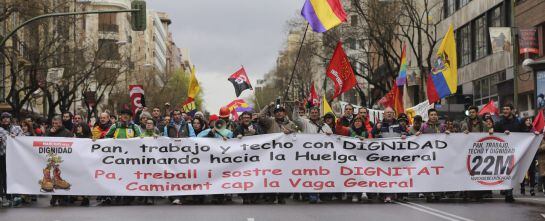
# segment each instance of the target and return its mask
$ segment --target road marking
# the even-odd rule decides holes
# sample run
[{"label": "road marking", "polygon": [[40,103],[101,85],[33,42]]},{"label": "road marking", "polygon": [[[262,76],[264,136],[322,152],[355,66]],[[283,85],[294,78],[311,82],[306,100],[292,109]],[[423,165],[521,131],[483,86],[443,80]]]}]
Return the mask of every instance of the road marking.
[{"label": "road marking", "polygon": [[423,205],[410,202],[405,202],[408,204],[419,207],[438,213],[455,218],[460,219],[458,220],[469,221],[475,221],[473,220],[459,216],[443,211],[429,207]]},{"label": "road marking", "polygon": [[437,213],[427,210],[414,206],[408,204],[396,202],[393,202],[396,204],[411,208],[428,214],[433,215],[440,218],[451,221],[458,221],[460,220],[456,219],[442,215],[438,213]]},{"label": "road marking", "polygon": [[545,214],[541,214],[542,217],[545,218]]},{"label": "road marking", "polygon": [[255,221],[255,219],[253,218],[247,218],[247,221]]}]

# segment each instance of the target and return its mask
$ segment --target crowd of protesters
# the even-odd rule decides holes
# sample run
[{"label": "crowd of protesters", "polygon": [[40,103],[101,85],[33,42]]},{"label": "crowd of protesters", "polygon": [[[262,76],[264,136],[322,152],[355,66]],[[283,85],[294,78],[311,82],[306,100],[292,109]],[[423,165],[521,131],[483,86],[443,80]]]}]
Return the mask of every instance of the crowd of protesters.
[{"label": "crowd of protesters", "polygon": [[[39,198],[35,196],[6,194],[6,142],[7,136],[42,136],[87,138],[95,140],[111,138],[120,139],[163,136],[173,138],[201,137],[216,138],[225,140],[270,133],[299,133],[350,136],[358,139],[383,138],[418,136],[422,134],[447,133],[497,133],[526,132],[540,134],[533,130],[531,118],[520,118],[515,115],[513,105],[503,104],[499,118],[488,114],[479,117],[479,109],[473,106],[468,108],[467,116],[464,120],[457,122],[446,116],[440,118],[438,111],[434,109],[428,110],[428,120],[424,122],[422,117],[417,115],[411,120],[404,113],[396,114],[392,108],[385,108],[383,119],[373,124],[367,108],[356,109],[351,105],[346,105],[341,116],[336,117],[334,113],[326,113],[323,117],[318,107],[306,108],[304,102],[299,102],[291,107],[292,115],[283,105],[272,103],[266,106],[259,112],[243,112],[235,122],[231,117],[231,111],[226,107],[221,108],[218,115],[214,114],[208,116],[198,111],[193,114],[185,113],[179,109],[169,110],[162,110],[158,107],[140,109],[134,113],[129,110],[120,110],[115,115],[107,111],[98,115],[97,119],[85,119],[80,115],[73,115],[70,111],[54,117],[49,121],[44,118],[15,119],[7,112],[1,113],[0,138],[0,194],[1,206],[6,207],[32,203]],[[293,194],[279,193],[255,194],[196,196],[174,196],[166,198],[171,204],[175,205],[211,202],[217,204],[233,201],[233,197],[239,197],[243,204],[268,203],[284,204],[288,198],[311,203],[317,203],[335,200],[347,200],[355,203],[367,200],[379,200],[387,203],[396,200],[408,200],[409,194],[401,193],[393,194],[351,193],[323,193]],[[529,194],[534,196],[537,190],[545,191],[545,144],[542,143],[528,172],[527,178],[521,185],[521,194],[526,194],[526,188],[529,188]],[[477,200],[491,196],[491,191],[467,191],[465,192],[439,192],[415,194],[410,196],[424,198],[429,201],[440,200],[447,197],[459,197],[469,200]],[[95,201],[100,205],[155,204],[161,197],[138,197],[98,196]],[[90,205],[90,196],[54,196],[50,200],[51,206],[64,205]],[[63,181],[59,173],[41,182],[42,189],[52,188],[52,180]],[[514,202],[513,190],[501,191],[507,202]]]}]

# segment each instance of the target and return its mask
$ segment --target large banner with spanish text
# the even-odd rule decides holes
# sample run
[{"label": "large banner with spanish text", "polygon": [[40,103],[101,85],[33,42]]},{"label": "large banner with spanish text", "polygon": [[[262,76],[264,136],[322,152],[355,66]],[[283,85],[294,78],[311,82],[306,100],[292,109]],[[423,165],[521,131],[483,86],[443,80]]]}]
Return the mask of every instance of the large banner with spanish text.
[{"label": "large banner with spanish text", "polygon": [[271,134],[227,140],[204,138],[171,139],[163,138],[108,139],[93,141],[89,139],[43,137],[23,137],[9,138],[7,142],[7,176],[9,193],[26,194],[145,196],[151,196],[293,192],[426,192],[509,189],[521,183],[543,137],[531,133],[489,134],[470,133],[466,134],[443,134],[414,136],[403,139],[370,139],[362,140],[332,135],[290,134]]}]

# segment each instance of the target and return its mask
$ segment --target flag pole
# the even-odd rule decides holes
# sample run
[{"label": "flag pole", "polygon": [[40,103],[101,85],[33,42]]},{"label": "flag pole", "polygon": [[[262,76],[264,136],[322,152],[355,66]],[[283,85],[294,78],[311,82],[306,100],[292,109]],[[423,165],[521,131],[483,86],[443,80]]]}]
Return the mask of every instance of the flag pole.
[{"label": "flag pole", "polygon": [[303,35],[298,52],[292,71],[289,82],[286,89],[284,93],[284,98],[285,100],[288,95],[289,89],[292,83],[294,75],[298,61],[300,57],[301,52],[306,36],[309,27],[309,23],[307,23],[304,34]]}]

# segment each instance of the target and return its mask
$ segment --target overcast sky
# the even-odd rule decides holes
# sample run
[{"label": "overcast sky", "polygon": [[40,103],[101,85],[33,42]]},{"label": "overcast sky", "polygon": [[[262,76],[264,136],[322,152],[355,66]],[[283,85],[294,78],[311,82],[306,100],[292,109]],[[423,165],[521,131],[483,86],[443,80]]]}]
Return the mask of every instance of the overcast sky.
[{"label": "overcast sky", "polygon": [[[227,80],[228,76],[236,71],[243,65],[254,85],[256,80],[262,78],[265,73],[274,67],[277,55],[287,36],[286,22],[290,19],[296,17],[304,4],[304,0],[148,0],[148,8],[158,11],[163,11],[168,13],[172,21],[170,28],[178,47],[189,48],[191,59],[197,68],[197,76],[205,93],[205,108],[212,113],[217,113],[220,107],[225,105],[236,98],[232,84]],[[244,91],[241,97],[254,95],[252,91]]]}]

